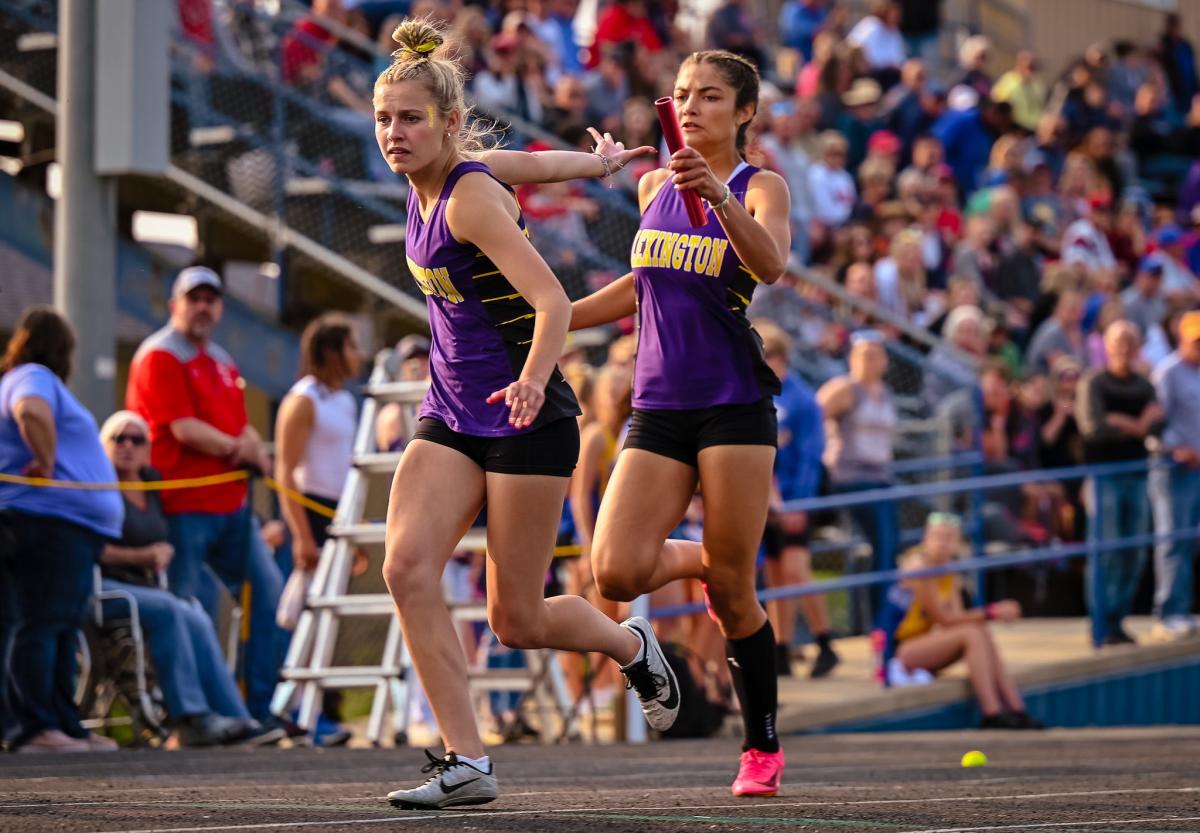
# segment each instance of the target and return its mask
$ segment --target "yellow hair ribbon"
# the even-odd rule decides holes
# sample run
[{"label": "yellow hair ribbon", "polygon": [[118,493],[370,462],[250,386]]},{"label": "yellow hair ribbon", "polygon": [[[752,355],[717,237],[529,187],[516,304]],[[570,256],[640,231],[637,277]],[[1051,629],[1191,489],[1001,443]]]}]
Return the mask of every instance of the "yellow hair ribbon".
[{"label": "yellow hair ribbon", "polygon": [[420,57],[428,57],[428,55],[437,49],[438,43],[434,41],[427,41],[412,47],[402,45],[393,55],[399,57],[400,54],[406,53],[416,55]]}]

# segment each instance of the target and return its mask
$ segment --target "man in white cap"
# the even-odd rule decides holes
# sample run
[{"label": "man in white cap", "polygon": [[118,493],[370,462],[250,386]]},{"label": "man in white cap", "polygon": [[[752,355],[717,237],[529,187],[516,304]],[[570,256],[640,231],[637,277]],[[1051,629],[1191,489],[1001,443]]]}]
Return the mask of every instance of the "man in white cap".
[{"label": "man in white cap", "polygon": [[[208,267],[194,266],[181,271],[173,284],[168,324],[142,342],[134,356],[126,393],[126,407],[144,417],[151,427],[152,463],[166,481],[226,474],[245,469],[267,472],[271,470],[258,433],[249,423],[244,400],[245,383],[232,357],[210,339],[223,313],[223,287],[219,276]],[[162,506],[167,516],[174,555],[167,572],[170,589],[181,597],[197,597],[215,619],[218,601],[216,587],[203,568],[207,565],[238,599],[244,581],[251,582],[250,639],[245,656],[247,704],[256,720],[269,720],[269,703],[277,677],[274,616],[282,586],[280,573],[254,533],[254,520],[247,504],[248,486],[246,479],[212,485],[162,492]]]}]

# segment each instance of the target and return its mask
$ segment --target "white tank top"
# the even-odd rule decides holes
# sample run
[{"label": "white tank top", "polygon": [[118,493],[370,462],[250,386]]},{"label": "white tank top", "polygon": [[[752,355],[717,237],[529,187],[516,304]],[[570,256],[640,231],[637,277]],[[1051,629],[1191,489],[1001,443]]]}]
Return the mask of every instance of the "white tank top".
[{"label": "white tank top", "polygon": [[333,391],[310,375],[299,380],[288,393],[306,396],[314,404],[314,421],[305,451],[295,474],[297,483],[301,492],[335,501],[339,499],[352,462],[353,442],[357,426],[357,407],[352,394],[345,390]]}]

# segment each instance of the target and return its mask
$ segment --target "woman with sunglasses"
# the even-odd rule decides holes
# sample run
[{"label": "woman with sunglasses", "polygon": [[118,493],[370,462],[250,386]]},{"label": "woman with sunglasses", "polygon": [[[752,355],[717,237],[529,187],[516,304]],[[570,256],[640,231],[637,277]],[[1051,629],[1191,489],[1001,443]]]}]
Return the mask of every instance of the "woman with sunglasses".
[{"label": "woman with sunglasses", "polygon": [[[162,576],[174,553],[158,491],[122,490],[125,513],[120,538],[104,547],[100,560],[103,591],[120,590],[135,602],[141,627],[165,699],[169,720],[176,729],[180,744],[186,746],[207,746],[219,744],[261,745],[278,741],[285,735],[281,728],[266,729],[250,716],[225,662],[213,624],[199,604],[162,590]],[[150,467],[149,425],[133,411],[119,411],[108,418],[100,430],[100,439],[121,483],[130,484],[159,480],[158,472]],[[103,600],[102,611],[104,620],[125,619],[132,614],[128,597]]]}]

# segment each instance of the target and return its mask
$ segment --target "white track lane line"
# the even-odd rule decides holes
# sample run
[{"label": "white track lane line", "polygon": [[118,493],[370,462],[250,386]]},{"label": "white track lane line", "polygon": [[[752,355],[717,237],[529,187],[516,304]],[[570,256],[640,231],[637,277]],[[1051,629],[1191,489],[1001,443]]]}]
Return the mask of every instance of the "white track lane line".
[{"label": "white track lane line", "polygon": [[[333,826],[348,825],[393,824],[472,817],[478,819],[505,816],[521,816],[602,813],[635,813],[661,811],[755,810],[760,812],[770,808],[787,807],[836,807],[905,804],[919,804],[982,801],[1020,800],[1101,795],[1200,792],[1200,787],[1148,788],[992,796],[868,800],[831,802],[773,802],[767,803],[695,806],[623,807],[586,807],[576,808],[499,811],[479,810],[464,812],[440,812],[417,816],[378,817],[373,818],[187,827],[178,827],[115,831],[96,831],[92,833],[202,833],[206,831],[223,831],[300,828],[322,825]],[[913,831],[905,833],[973,833],[983,831],[1049,827],[1071,828],[1084,825],[1137,823],[1157,821],[1195,821],[1200,817],[1166,817],[1157,819],[1115,820],[1104,822],[1077,822],[1043,823],[994,827],[971,827]],[[113,806],[141,806],[117,803]]]}]

